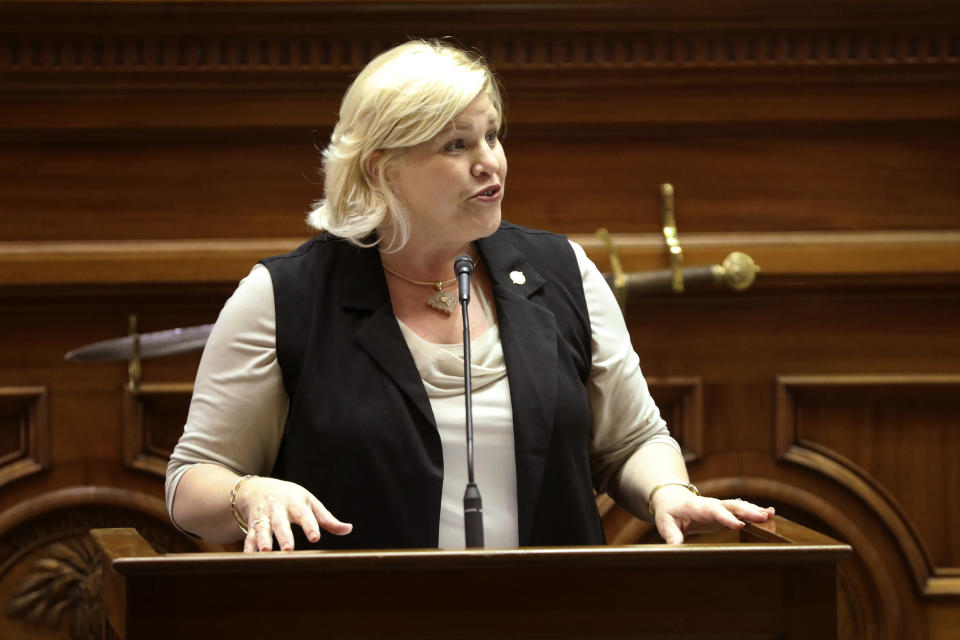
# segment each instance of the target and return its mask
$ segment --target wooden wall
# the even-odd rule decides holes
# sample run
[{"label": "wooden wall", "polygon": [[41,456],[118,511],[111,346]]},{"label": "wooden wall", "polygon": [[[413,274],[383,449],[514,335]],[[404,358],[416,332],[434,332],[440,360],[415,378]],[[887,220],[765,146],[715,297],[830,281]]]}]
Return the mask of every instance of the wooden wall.
[{"label": "wooden wall", "polygon": [[[136,313],[143,332],[211,322],[234,285],[257,259],[296,246],[308,233],[302,217],[319,192],[317,149],[332,128],[340,94],[368,58],[408,35],[451,36],[483,50],[503,78],[508,105],[510,178],[507,219],[576,236],[604,270],[609,262],[593,230],[609,227],[628,272],[666,267],[656,191],[661,181],[675,184],[680,238],[688,265],[717,263],[731,250],[747,251],[763,270],[748,292],[699,291],[629,299],[627,320],[655,395],[687,450],[694,481],[713,496],[747,496],[855,546],[840,580],[842,638],[955,638],[960,624],[960,137],[960,6],[944,1],[739,0],[491,2],[108,2],[34,0],[0,4],[0,609],[5,638],[85,638],[96,621],[97,564],[83,531],[92,526],[133,523],[165,550],[199,548],[168,526],[161,499],[163,463],[182,425],[197,355],[145,361],[141,394],[128,394],[126,363],[64,363],[63,354],[74,347],[126,333],[128,313]],[[652,540],[649,529],[601,499],[611,542]]]}]

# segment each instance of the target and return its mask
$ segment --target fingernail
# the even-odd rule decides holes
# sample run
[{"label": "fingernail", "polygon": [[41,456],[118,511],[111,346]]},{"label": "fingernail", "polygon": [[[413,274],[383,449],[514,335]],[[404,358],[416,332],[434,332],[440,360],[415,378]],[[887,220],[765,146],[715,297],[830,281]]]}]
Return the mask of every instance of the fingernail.
[{"label": "fingernail", "polygon": [[310,531],[308,535],[308,539],[312,542],[316,542],[319,538],[319,533],[316,531]]}]

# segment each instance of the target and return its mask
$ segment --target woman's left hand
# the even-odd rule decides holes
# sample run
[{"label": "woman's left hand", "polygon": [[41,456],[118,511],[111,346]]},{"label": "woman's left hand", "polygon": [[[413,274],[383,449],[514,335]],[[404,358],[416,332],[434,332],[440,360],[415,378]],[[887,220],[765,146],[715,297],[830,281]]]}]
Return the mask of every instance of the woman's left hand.
[{"label": "woman's left hand", "polygon": [[733,529],[740,529],[748,522],[761,523],[773,518],[775,512],[773,507],[763,508],[740,499],[720,499],[696,496],[683,486],[671,486],[660,489],[654,498],[653,505],[656,526],[661,537],[669,544],[681,544],[687,533],[706,531],[724,526]]}]

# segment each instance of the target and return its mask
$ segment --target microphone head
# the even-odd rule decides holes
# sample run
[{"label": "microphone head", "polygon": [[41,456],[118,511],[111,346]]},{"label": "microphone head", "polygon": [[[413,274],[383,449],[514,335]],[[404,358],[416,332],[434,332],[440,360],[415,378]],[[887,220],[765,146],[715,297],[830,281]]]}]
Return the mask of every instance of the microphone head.
[{"label": "microphone head", "polygon": [[474,270],[474,263],[471,257],[466,254],[462,254],[456,258],[454,265],[454,271],[457,276],[464,274],[472,275]]}]

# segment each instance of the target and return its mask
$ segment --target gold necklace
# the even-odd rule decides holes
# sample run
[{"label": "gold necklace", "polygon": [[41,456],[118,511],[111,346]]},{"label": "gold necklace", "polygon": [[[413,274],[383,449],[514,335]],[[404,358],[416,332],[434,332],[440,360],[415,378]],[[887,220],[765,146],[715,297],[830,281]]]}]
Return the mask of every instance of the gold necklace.
[{"label": "gold necklace", "polygon": [[[426,300],[425,305],[448,316],[451,315],[456,306],[456,297],[451,295],[444,291],[444,288],[458,281],[456,277],[442,281],[418,281],[403,275],[382,264],[385,270],[393,275],[413,284],[433,287],[435,292]],[[474,264],[479,264],[480,260],[478,257]]]}]

